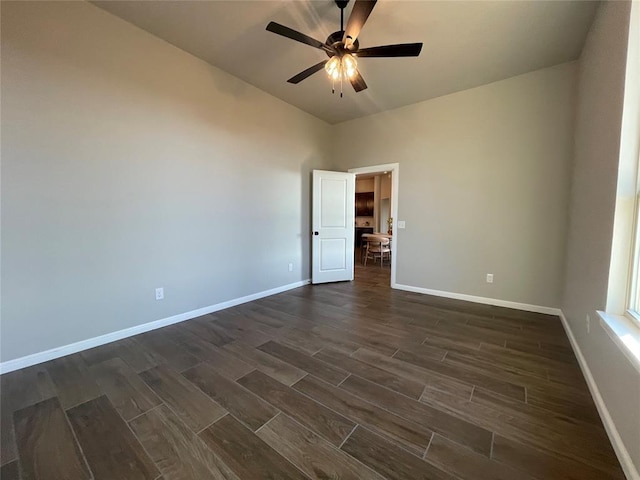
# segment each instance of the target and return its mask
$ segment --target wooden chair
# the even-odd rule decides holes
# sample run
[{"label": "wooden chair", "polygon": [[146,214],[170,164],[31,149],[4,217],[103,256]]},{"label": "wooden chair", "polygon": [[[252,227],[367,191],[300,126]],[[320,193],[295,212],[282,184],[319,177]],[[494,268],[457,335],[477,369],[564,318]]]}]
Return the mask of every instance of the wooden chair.
[{"label": "wooden chair", "polygon": [[368,241],[368,238],[374,234],[370,233],[363,233],[360,238],[360,261],[363,265],[365,263],[365,259]]},{"label": "wooden chair", "polygon": [[375,235],[368,235],[367,240],[364,260],[364,264],[366,267],[367,260],[372,259],[375,264],[376,258],[380,258],[380,265],[382,269],[385,256],[387,256],[390,262],[391,258],[390,242],[389,238]]}]

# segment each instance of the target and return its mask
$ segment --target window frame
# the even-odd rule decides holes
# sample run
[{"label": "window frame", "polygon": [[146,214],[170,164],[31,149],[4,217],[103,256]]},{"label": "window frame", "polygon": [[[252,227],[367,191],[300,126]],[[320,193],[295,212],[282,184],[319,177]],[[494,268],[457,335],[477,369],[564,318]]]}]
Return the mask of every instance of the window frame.
[{"label": "window frame", "polygon": [[632,244],[632,252],[627,285],[627,292],[625,316],[629,318],[636,326],[640,327],[640,171],[640,155],[636,164],[638,174],[635,199],[633,211]]}]

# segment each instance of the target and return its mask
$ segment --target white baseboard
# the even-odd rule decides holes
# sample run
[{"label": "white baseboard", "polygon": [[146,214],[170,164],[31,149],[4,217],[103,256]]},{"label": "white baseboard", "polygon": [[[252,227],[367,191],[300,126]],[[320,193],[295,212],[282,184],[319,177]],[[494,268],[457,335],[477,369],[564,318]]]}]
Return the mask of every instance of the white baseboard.
[{"label": "white baseboard", "polygon": [[561,310],[557,308],[542,306],[528,304],[471,295],[436,290],[394,283],[391,288],[417,293],[437,296],[483,304],[497,306],[538,313],[560,316]]},{"label": "white baseboard", "polygon": [[297,282],[267,290],[187,312],[117,331],[37,353],[0,363],[0,374],[6,373],[92,348],[125,338],[198,317],[214,312],[252,301],[310,284],[310,279]]},{"label": "white baseboard", "polygon": [[563,326],[568,337],[581,369],[608,436],[627,479],[630,480],[640,480],[640,476],[620,436],[607,407],[601,395],[598,387],[572,331],[567,320],[561,310],[559,315]]}]

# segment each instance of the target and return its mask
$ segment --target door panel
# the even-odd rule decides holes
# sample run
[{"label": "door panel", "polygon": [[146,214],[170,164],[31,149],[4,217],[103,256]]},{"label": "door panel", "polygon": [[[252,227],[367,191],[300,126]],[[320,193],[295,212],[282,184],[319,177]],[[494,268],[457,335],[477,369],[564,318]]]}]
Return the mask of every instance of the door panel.
[{"label": "door panel", "polygon": [[354,207],[355,189],[355,175],[351,173],[314,170],[313,174],[312,255],[312,283],[320,283],[353,280]]}]

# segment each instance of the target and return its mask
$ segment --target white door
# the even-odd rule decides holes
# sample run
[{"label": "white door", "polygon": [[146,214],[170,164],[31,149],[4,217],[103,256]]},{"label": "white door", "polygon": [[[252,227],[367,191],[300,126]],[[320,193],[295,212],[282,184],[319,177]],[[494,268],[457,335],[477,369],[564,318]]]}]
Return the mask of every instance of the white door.
[{"label": "white door", "polygon": [[341,281],[351,281],[354,277],[354,228],[355,174],[351,173],[314,170],[313,175],[312,210],[312,284]]}]

